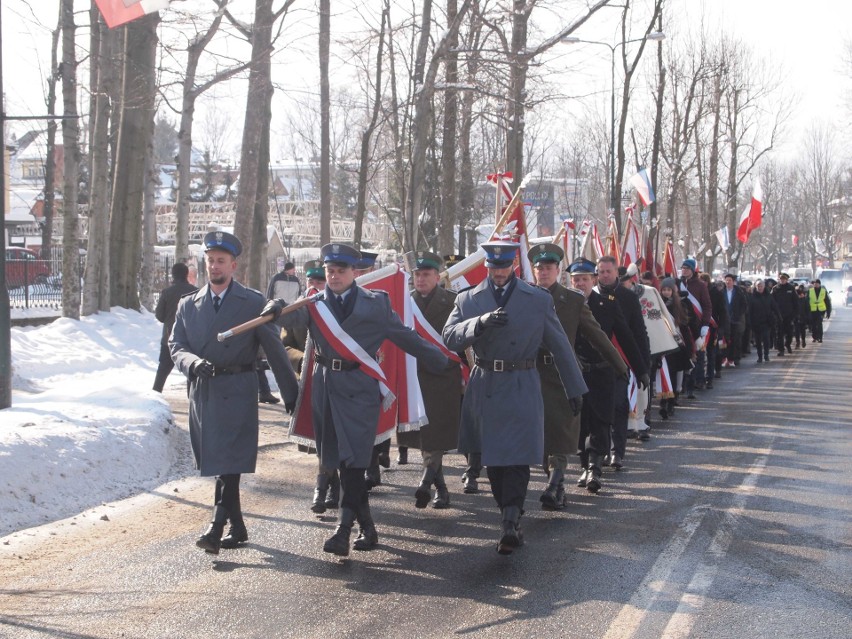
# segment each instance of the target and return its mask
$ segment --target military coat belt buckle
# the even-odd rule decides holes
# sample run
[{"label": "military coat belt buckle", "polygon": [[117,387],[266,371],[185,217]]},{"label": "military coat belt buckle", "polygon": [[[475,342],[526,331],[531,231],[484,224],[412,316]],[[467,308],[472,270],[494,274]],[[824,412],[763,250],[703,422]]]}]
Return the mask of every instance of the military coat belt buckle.
[{"label": "military coat belt buckle", "polygon": [[332,359],[331,362],[331,370],[334,371],[343,371],[342,366],[343,360],[339,359]]},{"label": "military coat belt buckle", "polygon": [[504,360],[494,360],[493,363],[493,369],[491,369],[495,372],[504,372]]},{"label": "military coat belt buckle", "polygon": [[544,355],[543,358],[543,363],[546,365],[552,365],[554,360],[552,355]]}]

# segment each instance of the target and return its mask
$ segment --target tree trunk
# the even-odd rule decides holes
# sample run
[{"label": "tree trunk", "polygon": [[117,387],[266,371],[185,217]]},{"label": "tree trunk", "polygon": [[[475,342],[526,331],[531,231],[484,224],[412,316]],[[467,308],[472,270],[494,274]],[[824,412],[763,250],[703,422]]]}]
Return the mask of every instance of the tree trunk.
[{"label": "tree trunk", "polygon": [[[455,252],[454,231],[457,217],[458,195],[457,185],[458,181],[456,162],[458,115],[458,92],[455,86],[458,82],[458,55],[454,50],[458,48],[459,40],[457,33],[451,37],[445,65],[445,81],[447,85],[444,91],[443,132],[442,138],[440,190],[442,195],[441,218],[437,224],[438,239],[437,248],[439,254],[451,254]],[[450,24],[455,20],[458,11],[457,0],[447,0],[447,19]]]},{"label": "tree trunk", "polygon": [[526,0],[513,0],[511,48],[510,53],[510,80],[507,120],[509,129],[506,134],[506,169],[514,174],[515,183],[519,185],[523,174],[523,152],[525,125],[526,82],[528,67],[528,58],[526,54],[527,42],[527,24],[529,17]]},{"label": "tree trunk", "polygon": [[142,263],[139,280],[140,300],[142,305],[151,312],[155,309],[153,284],[158,266],[154,249],[157,242],[157,235],[155,210],[157,179],[157,173],[154,161],[153,144],[153,137],[148,143],[145,161],[145,179],[143,195],[142,246]]},{"label": "tree trunk", "polygon": [[[235,221],[235,233],[243,245],[243,254],[238,262],[237,279],[253,288],[261,288],[260,276],[261,265],[266,259],[265,242],[266,212],[268,208],[268,190],[260,192],[261,181],[268,184],[268,178],[261,180],[268,172],[268,141],[272,94],[271,71],[271,35],[273,23],[272,0],[256,0],[255,17],[252,29],[252,61],[249,78],[246,110],[242,141],[239,183]],[[258,225],[262,225],[264,244],[253,246],[252,239],[260,236]],[[264,162],[263,146],[267,149]]]},{"label": "tree trunk", "polygon": [[62,124],[64,153],[63,216],[62,317],[80,319],[80,289],[78,209],[78,196],[80,153],[78,140],[79,130],[77,111],[75,32],[73,0],[62,0],[62,84],[64,118]]},{"label": "tree trunk", "polygon": [[110,310],[109,255],[109,191],[110,179],[109,144],[112,106],[110,97],[113,93],[116,75],[115,60],[116,42],[122,31],[108,31],[95,4],[90,13],[91,37],[90,58],[91,62],[90,87],[90,165],[89,219],[86,261],[82,300],[82,316]]},{"label": "tree trunk", "polygon": [[191,180],[192,156],[192,130],[196,97],[194,90],[197,70],[202,50],[189,46],[187,60],[183,82],[182,102],[179,128],[178,133],[178,150],[176,166],[178,180],[176,200],[175,261],[181,261],[189,257],[189,208]]},{"label": "tree trunk", "polygon": [[152,139],[155,107],[155,81],[158,13],[151,13],[124,26],[123,75],[122,82],[119,131],[115,156],[110,228],[110,258],[111,304],[139,310],[138,278],[141,262],[142,228],[146,157]]},{"label": "tree trunk", "polygon": [[[737,178],[738,162],[738,139],[739,95],[739,89],[732,89],[733,104],[729,111],[730,120],[728,133],[730,144],[730,150],[729,167],[727,183],[727,215],[729,228],[736,234],[738,228],[737,207],[738,182]],[[733,268],[737,267],[737,260],[741,258],[745,245],[738,242],[740,250],[729,257],[728,266]]]},{"label": "tree trunk", "polygon": [[[656,109],[652,147],[651,166],[651,184],[654,194],[658,193],[658,173],[662,139],[662,127],[666,78],[662,43],[658,41],[657,50],[658,88],[656,99]],[[648,225],[649,243],[652,247],[657,245],[656,239],[660,223],[657,219],[657,203],[656,198],[649,206]],[[659,13],[657,25],[657,30],[662,32],[662,12]],[[652,223],[655,219],[658,223],[656,225]],[[644,245],[641,250],[645,250]]]},{"label": "tree trunk", "polygon": [[330,0],[319,0],[319,15],[320,19],[319,32],[320,90],[321,122],[320,175],[320,245],[328,244],[331,240],[331,209],[330,170],[331,156],[330,129],[330,98],[329,75],[330,25]]},{"label": "tree trunk", "polygon": [[[56,174],[55,151],[55,142],[58,125],[56,119],[50,118],[47,123],[44,199],[44,224],[41,230],[41,256],[48,259],[53,240],[52,235],[55,210],[55,193],[56,189],[55,178]],[[59,23],[56,30],[52,34],[51,61],[51,74],[48,80],[47,111],[48,116],[54,116],[56,112],[56,86],[59,74],[58,54],[59,38],[62,27],[62,15],[60,11]]]}]

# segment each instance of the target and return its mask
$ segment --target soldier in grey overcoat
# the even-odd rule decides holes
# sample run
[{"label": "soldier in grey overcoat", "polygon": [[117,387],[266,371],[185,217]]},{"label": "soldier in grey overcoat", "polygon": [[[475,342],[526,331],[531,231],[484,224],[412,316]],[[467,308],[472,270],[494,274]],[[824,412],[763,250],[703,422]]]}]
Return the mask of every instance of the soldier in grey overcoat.
[{"label": "soldier in grey overcoat", "polygon": [[[233,548],[248,539],[240,505],[239,484],[241,474],[255,472],[258,446],[257,378],[255,364],[259,346],[263,347],[289,411],[295,404],[298,388],[295,376],[274,325],[266,324],[222,342],[217,341],[217,334],[257,317],[265,302],[263,295],[236,282],[233,278],[241,248],[239,240],[229,232],[211,232],[205,238],[208,284],[181,299],[169,345],[176,366],[189,379],[189,422],[192,451],[202,476],[217,476],[213,520],[207,530],[197,541],[197,546],[217,555],[220,547]],[[224,525],[230,520],[228,536],[222,537]]]},{"label": "soldier in grey overcoat", "polygon": [[[568,466],[569,457],[578,454],[580,429],[580,415],[573,415],[551,355],[543,349],[539,352],[537,367],[541,377],[545,425],[544,462],[549,470],[549,479],[547,487],[540,499],[544,510],[562,510],[565,506],[564,474]],[[579,334],[600,353],[618,375],[627,376],[627,366],[615,347],[601,328],[588,306],[584,295],[581,291],[564,287],[558,281],[560,267],[564,254],[562,248],[550,242],[532,247],[528,255],[533,268],[537,284],[548,291],[552,296],[557,316],[573,348]]]},{"label": "soldier in grey overcoat", "polygon": [[[462,387],[461,365],[455,362],[445,370],[437,374],[429,372],[422,364],[418,364],[418,379],[423,398],[428,424],[417,430],[397,433],[398,443],[403,446],[421,449],[424,470],[420,484],[415,493],[415,507],[425,508],[431,499],[433,507],[440,509],[450,507],[449,493],[443,473],[442,461],[444,452],[457,448]],[[414,270],[414,289],[411,296],[424,318],[439,335],[454,306],[456,294],[439,285],[442,260],[437,254],[421,250],[416,255]],[[432,500],[431,487],[434,483],[437,490]]]},{"label": "soldier in grey overcoat", "polygon": [[501,554],[509,554],[522,543],[519,520],[523,507],[530,475],[530,465],[542,463],[544,435],[543,428],[544,413],[539,374],[536,369],[536,358],[540,347],[546,348],[552,355],[566,394],[571,400],[575,411],[579,411],[581,397],[587,390],[573,350],[556,316],[551,296],[545,291],[514,277],[513,264],[520,245],[502,241],[483,244],[489,277],[473,288],[460,292],[443,332],[444,341],[450,350],[459,352],[471,346],[477,357],[463,401],[459,449],[462,453],[481,452],[495,499],[502,512],[502,535],[497,548]]},{"label": "soldier in grey overcoat", "polygon": [[[325,542],[323,551],[347,557],[352,526],[357,517],[361,531],[353,548],[367,551],[375,547],[378,538],[369,508],[365,471],[372,457],[382,403],[379,382],[361,369],[361,364],[337,350],[305,306],[293,312],[281,315],[279,322],[286,328],[307,326],[315,348],[315,364],[312,373],[311,407],[318,457],[323,468],[340,468],[342,494],[338,526],[334,535]],[[335,333],[336,339],[351,338],[370,358],[374,358],[381,344],[387,339],[434,371],[440,371],[447,367],[448,359],[438,348],[430,344],[402,323],[392,308],[386,293],[356,286],[354,266],[360,257],[358,250],[344,244],[327,244],[320,249],[326,270],[326,287],[314,303],[328,306],[343,333]],[[277,316],[286,305],[282,300],[271,300],[263,311]]]}]

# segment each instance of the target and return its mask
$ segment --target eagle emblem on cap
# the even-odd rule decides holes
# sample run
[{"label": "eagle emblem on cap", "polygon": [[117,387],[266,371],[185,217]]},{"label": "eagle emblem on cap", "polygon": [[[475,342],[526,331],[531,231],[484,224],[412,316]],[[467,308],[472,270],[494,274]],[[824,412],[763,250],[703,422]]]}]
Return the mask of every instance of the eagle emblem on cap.
[{"label": "eagle emblem on cap", "polygon": [[223,241],[223,232],[219,231],[215,234],[216,242],[220,245]]},{"label": "eagle emblem on cap", "polygon": [[333,244],[332,247],[332,251],[335,253],[339,253],[340,249],[340,245],[336,244]]},{"label": "eagle emblem on cap", "polygon": [[497,246],[499,247],[494,247],[493,250],[494,254],[497,256],[501,255],[503,250],[502,247]]},{"label": "eagle emblem on cap", "polygon": [[424,256],[424,252],[422,251],[418,251],[417,254],[418,259],[422,259]]}]

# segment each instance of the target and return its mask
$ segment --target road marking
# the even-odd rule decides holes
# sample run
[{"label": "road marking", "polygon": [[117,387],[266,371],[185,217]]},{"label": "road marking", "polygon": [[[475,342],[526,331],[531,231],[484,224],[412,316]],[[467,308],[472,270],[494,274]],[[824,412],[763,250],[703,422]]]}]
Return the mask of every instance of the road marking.
[{"label": "road marking", "polygon": [[632,636],[659,596],[671,574],[687,547],[694,534],[699,527],[710,508],[707,504],[694,507],[689,511],[673,536],[628,602],[610,624],[603,639],[625,639]]},{"label": "road marking", "polygon": [[756,486],[758,479],[765,469],[769,456],[769,450],[765,455],[757,459],[751,467],[734,498],[732,507],[726,510],[723,519],[704,556],[707,560],[701,562],[687,587],[662,635],[668,639],[678,639],[688,637],[697,618],[703,607],[708,593],[714,582],[720,564],[727,552],[733,539],[734,528],[745,509],[746,501]]}]

